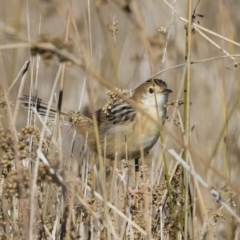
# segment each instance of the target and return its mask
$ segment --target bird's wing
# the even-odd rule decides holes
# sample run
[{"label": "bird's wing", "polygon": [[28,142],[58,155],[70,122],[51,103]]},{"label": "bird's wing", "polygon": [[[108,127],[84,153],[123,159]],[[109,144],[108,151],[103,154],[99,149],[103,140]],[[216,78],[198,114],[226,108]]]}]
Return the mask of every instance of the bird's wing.
[{"label": "bird's wing", "polygon": [[[136,111],[133,109],[131,105],[126,102],[119,100],[111,105],[104,108],[102,108],[98,110],[94,113],[96,117],[97,121],[99,125],[103,124],[114,125],[124,125],[125,123],[133,121],[136,115]],[[88,117],[92,117],[92,113],[91,115]]]}]

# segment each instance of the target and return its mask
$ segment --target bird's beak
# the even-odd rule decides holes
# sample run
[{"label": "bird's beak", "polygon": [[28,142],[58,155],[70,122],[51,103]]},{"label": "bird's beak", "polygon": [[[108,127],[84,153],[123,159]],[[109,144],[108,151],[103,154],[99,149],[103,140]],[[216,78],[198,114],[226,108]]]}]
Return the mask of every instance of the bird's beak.
[{"label": "bird's beak", "polygon": [[170,94],[168,93],[172,93],[172,90],[165,88],[163,91],[163,93]]}]

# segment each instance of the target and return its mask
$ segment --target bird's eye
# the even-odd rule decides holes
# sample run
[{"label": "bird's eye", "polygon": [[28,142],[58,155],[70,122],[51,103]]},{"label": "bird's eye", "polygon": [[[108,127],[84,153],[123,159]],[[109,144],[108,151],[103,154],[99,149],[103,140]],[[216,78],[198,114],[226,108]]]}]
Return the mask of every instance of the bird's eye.
[{"label": "bird's eye", "polygon": [[150,94],[154,93],[154,89],[153,88],[149,88],[149,92]]}]

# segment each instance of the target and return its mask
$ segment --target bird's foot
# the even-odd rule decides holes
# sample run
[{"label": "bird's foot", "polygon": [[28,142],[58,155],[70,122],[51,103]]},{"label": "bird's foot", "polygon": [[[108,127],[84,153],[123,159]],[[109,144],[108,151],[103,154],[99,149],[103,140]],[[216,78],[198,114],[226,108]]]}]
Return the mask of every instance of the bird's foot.
[{"label": "bird's foot", "polygon": [[128,190],[129,192],[129,193],[131,196],[137,198],[135,199],[140,199],[140,195],[142,192],[143,191],[136,189],[132,189],[130,186]]}]

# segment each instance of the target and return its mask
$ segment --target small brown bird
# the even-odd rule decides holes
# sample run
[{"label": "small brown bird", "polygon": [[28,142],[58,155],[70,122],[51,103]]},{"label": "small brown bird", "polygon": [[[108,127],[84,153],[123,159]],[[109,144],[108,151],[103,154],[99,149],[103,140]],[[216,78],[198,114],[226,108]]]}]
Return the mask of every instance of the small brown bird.
[{"label": "small brown bird", "polygon": [[[115,94],[112,98],[109,104],[88,116],[83,116],[78,112],[66,111],[62,111],[61,114],[65,120],[75,127],[77,131],[87,142],[89,147],[93,152],[97,153],[97,139],[99,140],[102,155],[110,159],[136,159],[140,157],[142,148],[144,153],[146,153],[152,148],[158,139],[160,130],[159,125],[149,117],[149,115],[158,122],[159,119],[162,126],[165,121],[167,112],[166,105],[168,100],[168,96],[172,91],[167,88],[167,84],[163,81],[158,79],[150,79],[145,82],[135,89],[133,96],[129,99],[135,104],[131,104]],[[40,99],[32,97],[29,104],[29,96],[24,95],[20,99],[25,108],[35,108],[43,117],[46,113],[48,103]],[[54,117],[56,111],[56,107],[52,106],[50,110],[50,117]],[[98,139],[96,136],[96,132],[94,126],[94,116],[96,120],[98,131]]]}]

